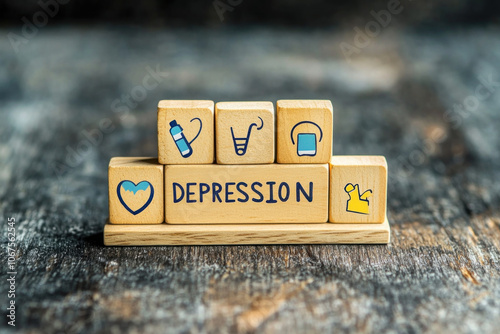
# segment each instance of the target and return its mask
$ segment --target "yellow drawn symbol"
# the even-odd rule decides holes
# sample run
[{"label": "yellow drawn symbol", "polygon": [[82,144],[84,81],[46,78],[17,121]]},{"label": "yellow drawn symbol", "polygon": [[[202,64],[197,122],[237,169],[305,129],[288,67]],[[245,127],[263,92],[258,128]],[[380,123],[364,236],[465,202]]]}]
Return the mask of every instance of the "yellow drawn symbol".
[{"label": "yellow drawn symbol", "polygon": [[349,183],[344,187],[345,192],[349,194],[349,199],[347,203],[346,211],[350,212],[362,214],[369,214],[369,202],[367,198],[372,195],[372,190],[367,190],[360,195],[359,184],[354,185]]}]

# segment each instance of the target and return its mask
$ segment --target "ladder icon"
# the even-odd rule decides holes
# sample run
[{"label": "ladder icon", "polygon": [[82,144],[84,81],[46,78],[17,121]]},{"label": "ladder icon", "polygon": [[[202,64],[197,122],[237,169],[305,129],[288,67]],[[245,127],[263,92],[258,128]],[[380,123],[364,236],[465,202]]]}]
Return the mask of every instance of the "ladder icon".
[{"label": "ladder icon", "polygon": [[263,125],[263,121],[261,117],[259,115],[258,119],[259,118],[261,122],[260,128],[259,126],[258,128],[256,123],[253,123],[249,126],[246,137],[241,137],[237,138],[234,134],[233,127],[231,127],[231,131],[233,143],[235,151],[235,152],[238,156],[242,156],[246,154],[251,133],[253,127],[257,127],[257,130],[258,130],[262,129]]}]

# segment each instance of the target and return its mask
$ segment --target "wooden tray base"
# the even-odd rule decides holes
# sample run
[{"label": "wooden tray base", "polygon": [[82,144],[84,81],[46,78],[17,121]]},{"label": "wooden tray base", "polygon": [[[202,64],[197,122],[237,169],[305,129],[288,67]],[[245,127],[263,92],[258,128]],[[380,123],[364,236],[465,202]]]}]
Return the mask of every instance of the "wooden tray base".
[{"label": "wooden tray base", "polygon": [[254,245],[277,244],[388,244],[390,239],[390,227],[387,218],[383,224],[333,224],[329,223],[315,224],[244,224],[202,225],[175,225],[167,224],[145,225],[119,225],[107,223],[104,228],[104,244],[108,246],[122,246],[197,245]]}]

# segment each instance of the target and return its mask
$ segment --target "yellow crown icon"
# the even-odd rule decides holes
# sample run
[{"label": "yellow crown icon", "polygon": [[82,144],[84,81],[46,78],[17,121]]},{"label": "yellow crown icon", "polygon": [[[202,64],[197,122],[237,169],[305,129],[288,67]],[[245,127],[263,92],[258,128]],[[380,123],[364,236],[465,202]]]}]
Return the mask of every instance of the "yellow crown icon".
[{"label": "yellow crown icon", "polygon": [[367,190],[360,195],[359,184],[354,185],[349,183],[344,187],[345,192],[347,192],[349,196],[349,201],[348,199],[347,204],[346,211],[350,212],[362,214],[369,214],[369,202],[367,198],[372,195],[372,190]]}]

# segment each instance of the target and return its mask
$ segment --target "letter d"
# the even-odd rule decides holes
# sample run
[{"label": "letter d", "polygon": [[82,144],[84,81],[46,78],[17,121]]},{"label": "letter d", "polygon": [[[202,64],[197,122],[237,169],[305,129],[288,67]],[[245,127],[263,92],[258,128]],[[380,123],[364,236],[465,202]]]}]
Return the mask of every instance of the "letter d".
[{"label": "letter d", "polygon": [[65,161],[67,165],[71,167],[75,167],[80,164],[83,160],[83,158],[79,155],[77,151],[76,151],[68,145],[66,148],[66,149],[68,153],[67,153]]},{"label": "letter d", "polygon": [[[173,187],[173,202],[176,203],[181,202],[184,197],[185,192],[184,191],[183,186],[178,183],[174,182],[172,185]],[[179,188],[181,192],[180,196],[178,198],[177,195],[177,188]]]},{"label": "letter d", "polygon": [[24,37],[28,39],[30,39],[36,36],[38,32],[38,28],[25,17],[24,17],[20,20],[22,20],[24,24],[21,30]]},{"label": "letter d", "polygon": [[358,27],[355,27],[354,30],[356,33],[354,40],[355,46],[359,48],[363,48],[369,45],[371,42],[370,38]]}]

